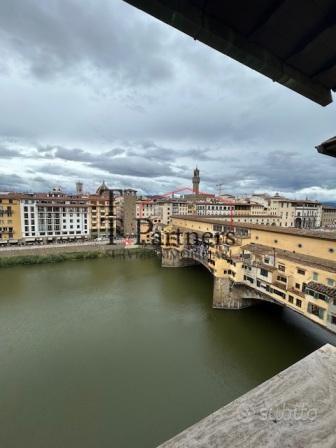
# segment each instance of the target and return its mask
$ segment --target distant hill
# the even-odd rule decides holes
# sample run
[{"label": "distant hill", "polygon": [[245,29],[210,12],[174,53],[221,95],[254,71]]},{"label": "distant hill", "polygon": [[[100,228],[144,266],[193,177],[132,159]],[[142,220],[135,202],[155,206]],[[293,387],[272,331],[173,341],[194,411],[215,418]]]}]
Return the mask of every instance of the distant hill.
[{"label": "distant hill", "polygon": [[336,207],[336,202],[322,202],[323,205],[332,206],[332,207]]}]

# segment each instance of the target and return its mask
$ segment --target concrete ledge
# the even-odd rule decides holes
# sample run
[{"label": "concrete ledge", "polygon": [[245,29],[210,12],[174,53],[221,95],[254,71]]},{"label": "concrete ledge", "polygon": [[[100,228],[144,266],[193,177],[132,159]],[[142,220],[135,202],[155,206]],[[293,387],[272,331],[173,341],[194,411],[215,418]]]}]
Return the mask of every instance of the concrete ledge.
[{"label": "concrete ledge", "polygon": [[162,444],[160,448],[265,448],[285,447],[290,448],[336,448],[336,348],[328,344],[321,348],[226,406],[220,409],[170,440]]}]

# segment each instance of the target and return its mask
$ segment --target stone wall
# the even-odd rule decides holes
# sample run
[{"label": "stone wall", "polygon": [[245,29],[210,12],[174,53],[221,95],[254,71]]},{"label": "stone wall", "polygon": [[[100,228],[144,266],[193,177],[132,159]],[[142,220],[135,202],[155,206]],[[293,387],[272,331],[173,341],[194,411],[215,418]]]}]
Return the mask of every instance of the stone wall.
[{"label": "stone wall", "polygon": [[33,248],[21,250],[6,251],[0,254],[0,268],[3,268],[20,265],[29,265],[49,263],[56,263],[66,261],[91,259],[104,257],[121,258],[137,258],[150,257],[155,255],[155,251],[151,248],[131,247],[126,248],[122,246],[96,245],[92,246],[86,245],[81,246],[63,247],[50,247]]},{"label": "stone wall", "polygon": [[106,253],[106,251],[125,249],[123,245],[116,245],[114,246],[93,244],[91,245],[78,245],[68,246],[59,244],[61,245],[42,245],[39,247],[13,247],[13,249],[0,251],[0,257],[27,256],[41,256],[57,254],[73,253],[84,252],[97,252]]}]

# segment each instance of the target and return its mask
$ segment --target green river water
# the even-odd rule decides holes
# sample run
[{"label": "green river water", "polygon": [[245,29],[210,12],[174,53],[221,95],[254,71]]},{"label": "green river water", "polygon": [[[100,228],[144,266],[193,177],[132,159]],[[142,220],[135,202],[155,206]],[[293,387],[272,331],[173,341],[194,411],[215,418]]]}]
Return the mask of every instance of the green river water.
[{"label": "green river water", "polygon": [[300,317],[275,305],[266,304],[239,311],[220,311],[212,309],[212,276],[202,267],[162,269],[157,258],[120,260],[106,259],[70,262],[53,265],[25,266],[0,270],[0,448],[149,448],[154,447],[218,408],[226,404],[329,341],[333,342],[332,336]]}]

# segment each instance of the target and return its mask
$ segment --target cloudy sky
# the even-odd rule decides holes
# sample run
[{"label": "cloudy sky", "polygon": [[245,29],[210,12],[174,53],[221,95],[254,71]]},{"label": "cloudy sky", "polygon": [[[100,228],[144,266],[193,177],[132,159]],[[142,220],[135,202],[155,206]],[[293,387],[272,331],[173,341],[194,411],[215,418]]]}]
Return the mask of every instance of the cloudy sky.
[{"label": "cloudy sky", "polygon": [[111,186],[136,188],[144,193],[161,193],[189,185],[192,169],[197,163],[201,171],[201,191],[215,191],[217,183],[223,183],[225,192],[281,192],[290,196],[336,200],[335,159],[316,154],[315,145],[336,134],[336,105],[323,108],[262,76],[119,0],[0,0],[0,191],[44,191],[61,184],[67,192],[73,190],[75,181],[82,180],[87,191],[93,191],[103,179]]}]

